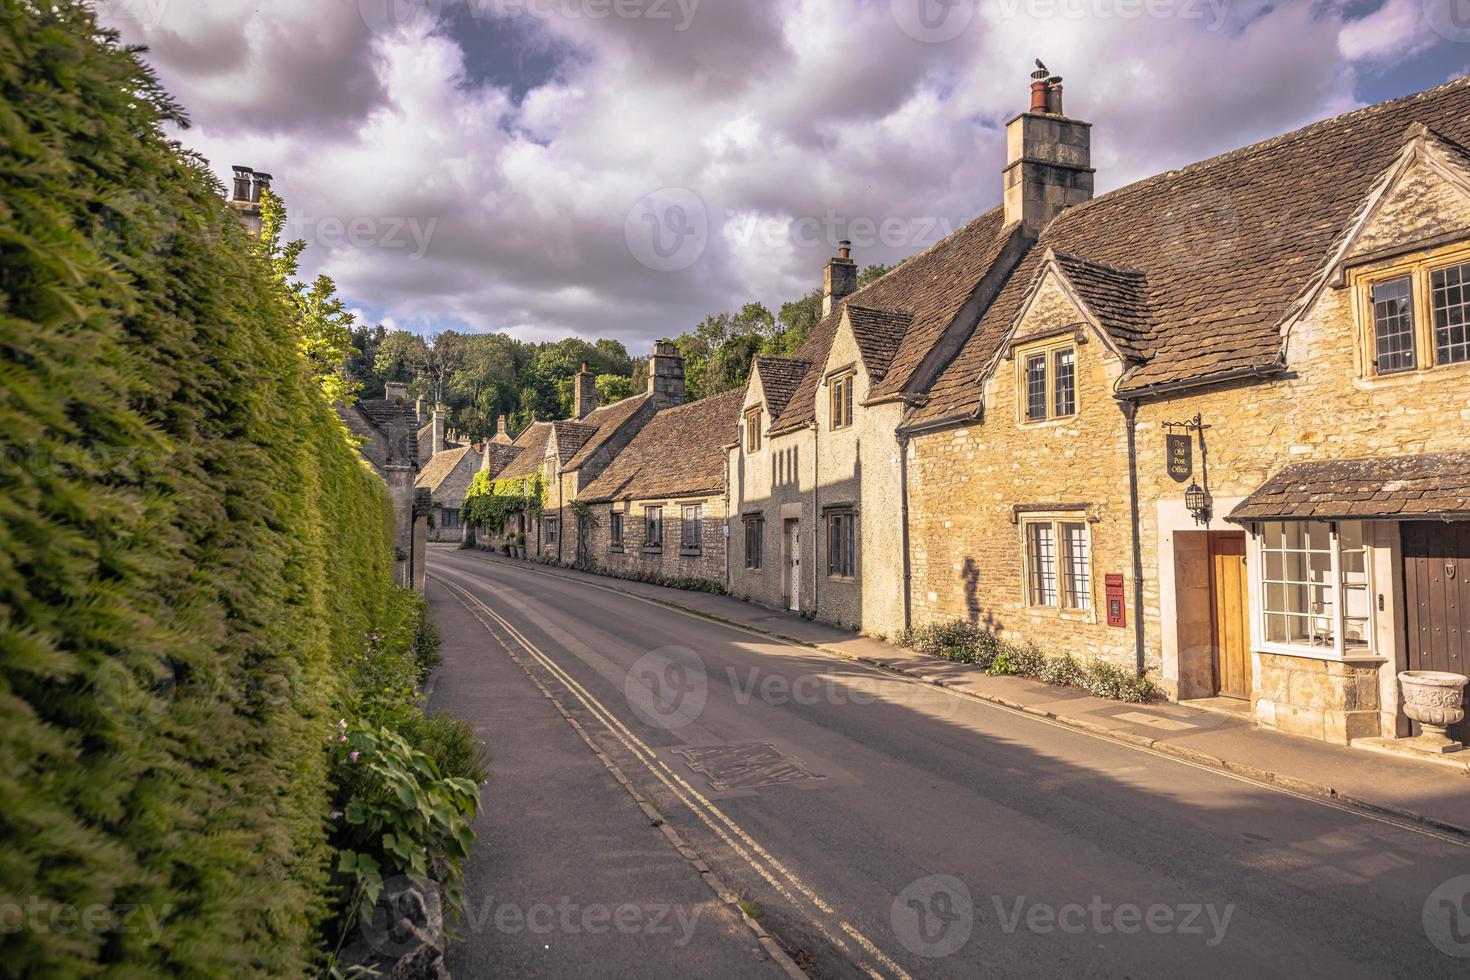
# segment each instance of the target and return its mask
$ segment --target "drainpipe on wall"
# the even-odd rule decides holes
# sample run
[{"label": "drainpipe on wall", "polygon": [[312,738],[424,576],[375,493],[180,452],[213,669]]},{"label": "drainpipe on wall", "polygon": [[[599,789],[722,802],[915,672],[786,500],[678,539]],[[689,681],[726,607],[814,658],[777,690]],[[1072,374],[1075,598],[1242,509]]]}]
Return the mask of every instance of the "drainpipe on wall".
[{"label": "drainpipe on wall", "polygon": [[906,633],[911,627],[911,576],[909,510],[907,463],[908,435],[898,430],[896,437],[900,454],[900,505],[903,595],[903,628]]},{"label": "drainpipe on wall", "polygon": [[1138,409],[1138,401],[1120,400],[1127,428],[1127,436],[1133,575],[1133,618],[1134,624],[1136,669],[1139,676],[1144,675],[1146,664],[1144,623],[1143,618],[1143,566],[1141,544],[1141,525],[1136,440],[1136,417]]},{"label": "drainpipe on wall", "polygon": [[812,593],[813,597],[813,618],[815,619],[819,610],[819,599],[820,579],[819,566],[821,562],[819,529],[823,519],[820,510],[819,490],[820,486],[820,427],[818,422],[814,421],[810,424],[813,432],[813,455],[814,477],[812,493],[813,499],[813,525],[812,529],[813,549],[812,571],[813,583]]}]

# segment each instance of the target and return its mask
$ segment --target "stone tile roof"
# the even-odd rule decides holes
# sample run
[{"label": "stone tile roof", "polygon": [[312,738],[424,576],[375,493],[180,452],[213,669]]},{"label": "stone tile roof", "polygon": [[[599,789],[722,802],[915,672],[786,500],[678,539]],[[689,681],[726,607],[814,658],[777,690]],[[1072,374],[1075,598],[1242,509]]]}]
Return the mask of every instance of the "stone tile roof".
[{"label": "stone tile roof", "polygon": [[504,443],[490,442],[482,451],[481,457],[483,466],[484,454],[488,451],[489,459],[489,468],[493,479],[500,479],[502,474],[521,453],[522,449],[512,444]]},{"label": "stone tile roof", "polygon": [[565,469],[568,463],[577,453],[599,430],[595,425],[569,420],[558,420],[551,423],[555,437],[557,455],[559,464]]},{"label": "stone tile roof", "polygon": [[1081,300],[1098,319],[1102,327],[1119,345],[1128,359],[1142,361],[1151,354],[1149,343],[1155,329],[1156,322],[1145,274],[1136,269],[1124,269],[1059,252],[1054,255],[1058,267],[1077,291]]},{"label": "stone tile roof", "polygon": [[534,422],[521,433],[512,444],[519,452],[496,479],[510,479],[528,476],[538,471],[543,464],[552,429],[552,422]]},{"label": "stone tile roof", "polygon": [[1235,522],[1269,519],[1423,518],[1430,515],[1470,514],[1470,452],[1442,453],[1295,463],[1284,467],[1238,505],[1228,517]]},{"label": "stone tile roof", "polygon": [[1345,114],[1266,141],[1129,185],[1063,212],[1049,224],[982,319],[970,341],[932,388],[928,405],[913,414],[912,421],[924,422],[976,411],[980,402],[980,377],[1004,338],[1047,249],[1132,271],[1146,278],[1155,325],[1147,342],[1151,357],[1125,374],[1119,390],[1197,380],[1231,371],[1274,366],[1283,352],[1279,326],[1348,231],[1364,199],[1404,147],[1416,122],[1461,145],[1470,139],[1470,77],[1431,90]]},{"label": "stone tile roof", "polygon": [[814,420],[816,392],[843,306],[860,306],[875,310],[902,311],[912,317],[907,329],[894,346],[882,379],[872,387],[870,398],[900,393],[1019,230],[1015,227],[1004,227],[1004,209],[997,206],[923,252],[908,259],[883,276],[851,294],[815,327],[797,356],[812,363],[771,431],[789,431]]},{"label": "stone tile roof", "polygon": [[759,372],[765,401],[766,411],[771,419],[776,419],[786,407],[795,390],[811,366],[810,362],[801,359],[768,355],[758,355],[755,359],[755,369]]},{"label": "stone tile roof", "polygon": [[435,454],[420,470],[415,481],[416,486],[436,491],[443,482],[455,469],[470,451],[471,447],[460,447]]},{"label": "stone tile roof", "polygon": [[581,498],[590,502],[694,495],[721,492],[725,486],[726,444],[737,437],[740,413],[746,391],[742,388],[656,413],[599,477],[582,492]]},{"label": "stone tile roof", "polygon": [[578,451],[569,458],[562,460],[565,469],[575,469],[581,466],[586,460],[619,431],[620,427],[648,402],[650,396],[645,392],[593,410],[577,424],[591,427],[595,431],[580,444]]},{"label": "stone tile roof", "polygon": [[360,399],[352,403],[362,417],[388,437],[394,421],[400,419],[406,423],[407,435],[407,445],[401,450],[407,454],[407,459],[416,465],[418,460],[419,448],[415,433],[416,413],[413,405],[406,401],[396,401],[385,399]]},{"label": "stone tile roof", "polygon": [[848,302],[846,312],[865,367],[875,384],[884,378],[895,355],[913,322],[913,315],[902,310],[872,308]]}]

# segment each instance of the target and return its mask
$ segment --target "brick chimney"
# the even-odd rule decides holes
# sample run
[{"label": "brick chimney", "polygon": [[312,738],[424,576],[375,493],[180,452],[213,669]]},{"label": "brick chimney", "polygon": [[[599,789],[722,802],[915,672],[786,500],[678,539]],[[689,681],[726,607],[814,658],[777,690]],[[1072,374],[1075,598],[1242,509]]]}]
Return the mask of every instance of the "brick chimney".
[{"label": "brick chimney", "polygon": [[432,417],[431,444],[431,456],[439,454],[445,450],[446,429],[446,416],[443,407],[437,407],[433,410]]},{"label": "brick chimney", "polygon": [[490,441],[496,444],[507,445],[514,441],[509,437],[504,416],[497,419],[497,427],[495,435]]},{"label": "brick chimney", "polygon": [[823,293],[823,316],[829,315],[835,303],[855,291],[857,284],[857,267],[855,261],[851,259],[851,241],[844,240],[839,243],[839,254],[829,260],[824,270]]},{"label": "brick chimney", "polygon": [[1019,222],[1034,236],[1065,208],[1092,199],[1095,170],[1090,166],[1090,124],[1065,117],[1062,110],[1062,77],[1053,75],[1038,61],[1038,69],[1032,75],[1030,108],[1007,124],[1007,162],[1004,172],[1004,203],[1006,224]]},{"label": "brick chimney", "polygon": [[595,382],[595,375],[589,370],[588,365],[584,362],[574,379],[574,417],[579,420],[584,418],[597,408],[597,392]]},{"label": "brick chimney", "polygon": [[387,382],[385,385],[385,399],[391,402],[402,401],[406,399],[407,395],[407,384],[400,382]]},{"label": "brick chimney", "polygon": [[270,189],[271,182],[273,179],[272,175],[260,172],[255,172],[251,198],[253,202],[258,203],[261,199],[263,192]]},{"label": "brick chimney", "polygon": [[685,401],[685,362],[673,342],[661,341],[655,344],[649,364],[648,392],[653,398],[656,410],[682,405]]}]

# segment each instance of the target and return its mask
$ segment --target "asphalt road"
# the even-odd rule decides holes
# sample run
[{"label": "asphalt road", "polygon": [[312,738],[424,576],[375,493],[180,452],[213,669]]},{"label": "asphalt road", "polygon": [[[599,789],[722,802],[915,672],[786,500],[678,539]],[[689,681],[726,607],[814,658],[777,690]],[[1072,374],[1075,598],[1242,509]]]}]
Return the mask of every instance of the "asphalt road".
[{"label": "asphalt road", "polygon": [[579,727],[794,959],[814,977],[1129,976],[1470,977],[1470,876],[1470,848],[1458,838],[1273,789],[585,583],[466,552],[432,549],[430,593],[446,636],[446,661],[436,677],[432,703],[473,719],[496,759],[467,890],[472,909],[558,900],[577,906],[682,906],[685,932],[653,935],[642,925],[594,933],[564,915],[548,933],[473,927],[450,958],[456,976],[780,976],[732,907],[722,904],[577,732]]}]

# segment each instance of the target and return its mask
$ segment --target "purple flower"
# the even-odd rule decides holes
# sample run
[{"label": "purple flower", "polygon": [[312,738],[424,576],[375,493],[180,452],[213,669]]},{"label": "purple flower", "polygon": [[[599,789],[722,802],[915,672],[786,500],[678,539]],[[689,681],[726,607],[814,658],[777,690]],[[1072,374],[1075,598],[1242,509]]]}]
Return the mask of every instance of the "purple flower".
[{"label": "purple flower", "polygon": [[335,820],[340,819],[343,815],[342,811],[334,811],[329,814],[329,819]]},{"label": "purple flower", "polygon": [[350,761],[355,762],[359,759],[360,752],[358,751],[351,752],[349,757]]}]

